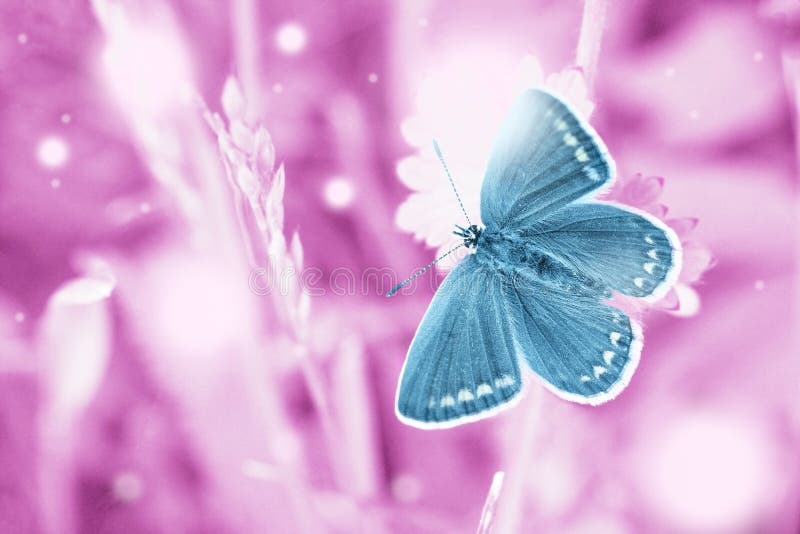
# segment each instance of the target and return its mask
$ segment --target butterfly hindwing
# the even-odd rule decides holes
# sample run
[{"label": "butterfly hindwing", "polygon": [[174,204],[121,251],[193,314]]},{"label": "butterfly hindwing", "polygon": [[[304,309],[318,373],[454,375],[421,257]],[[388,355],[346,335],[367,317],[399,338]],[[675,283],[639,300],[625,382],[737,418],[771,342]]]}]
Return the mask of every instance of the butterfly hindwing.
[{"label": "butterfly hindwing", "polygon": [[505,308],[503,280],[498,273],[480,265],[471,254],[454,268],[441,284],[412,341],[400,379],[396,402],[397,417],[408,424],[422,428],[444,428],[486,417],[507,406],[518,397],[521,390],[521,379],[512,330]]},{"label": "butterfly hindwing", "polygon": [[550,283],[546,284],[528,270],[518,270],[515,275],[513,287],[506,288],[507,304],[512,321],[516,326],[514,333],[524,359],[533,371],[543,379],[548,388],[561,397],[579,403],[597,405],[614,398],[626,386],[638,363],[642,345],[641,328],[622,311],[601,302],[596,290],[570,290]]},{"label": "butterfly hindwing", "polygon": [[549,217],[520,232],[522,236],[544,253],[564,264],[570,266],[584,275],[626,295],[640,297],[660,298],[674,284],[681,267],[681,248],[679,240],[673,231],[661,221],[645,213],[607,203],[597,202],[578,202],[562,208]]},{"label": "butterfly hindwing", "polygon": [[614,176],[614,164],[603,143],[591,127],[581,119],[562,101],[550,93],[540,89],[531,89],[522,94],[508,115],[499,132],[488,165],[481,192],[481,214],[484,224],[500,228],[523,228],[543,218],[569,203],[611,183]]}]

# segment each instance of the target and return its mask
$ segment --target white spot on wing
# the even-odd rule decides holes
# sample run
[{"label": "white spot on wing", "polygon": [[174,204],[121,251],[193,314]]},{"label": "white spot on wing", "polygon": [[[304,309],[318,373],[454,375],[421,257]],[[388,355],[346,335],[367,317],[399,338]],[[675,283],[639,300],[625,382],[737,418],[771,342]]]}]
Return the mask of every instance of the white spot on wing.
[{"label": "white spot on wing", "polygon": [[595,182],[600,180],[600,177],[598,173],[594,168],[588,166],[583,168],[583,171],[590,180]]},{"label": "white spot on wing", "polygon": [[570,133],[566,133],[563,138],[563,142],[568,146],[573,146],[577,145],[577,138],[573,135]]},{"label": "white spot on wing", "polygon": [[484,395],[488,395],[492,394],[493,391],[490,385],[485,383],[484,383],[477,385],[476,393],[478,397],[480,397]]},{"label": "white spot on wing", "polygon": [[604,350],[603,355],[604,360],[607,365],[610,365],[615,354],[613,351],[605,351]]},{"label": "white spot on wing", "polygon": [[618,332],[611,332],[609,336],[611,342],[614,346],[618,346],[618,341],[621,337],[621,334]]},{"label": "white spot on wing", "polygon": [[646,237],[645,235],[644,241],[649,244],[653,244],[654,242],[653,238],[651,236],[647,235]]},{"label": "white spot on wing", "polygon": [[436,402],[434,398],[432,396],[431,398],[428,405],[429,408],[433,408],[436,404]]},{"label": "white spot on wing", "polygon": [[652,258],[653,259],[657,259],[657,251],[654,249],[652,249],[647,252],[648,257]]},{"label": "white spot on wing", "polygon": [[590,376],[584,375],[580,377],[580,380],[583,382],[587,382],[591,380]]},{"label": "white spot on wing", "polygon": [[588,156],[583,148],[584,147],[579,147],[575,152],[575,156],[578,161],[581,162],[585,162],[589,160]]},{"label": "white spot on wing", "polygon": [[455,404],[455,399],[450,395],[448,395],[441,398],[440,405],[441,407],[454,406]]},{"label": "white spot on wing", "polygon": [[458,393],[458,401],[463,402],[469,401],[474,399],[474,397],[471,391],[467,389],[461,389]]},{"label": "white spot on wing", "polygon": [[515,383],[514,378],[509,375],[503,375],[502,377],[495,379],[495,387],[499,388],[512,387]]},{"label": "white spot on wing", "polygon": [[636,287],[641,288],[643,287],[644,283],[644,279],[639,277],[635,278],[634,278],[633,282]]},{"label": "white spot on wing", "polygon": [[648,273],[652,274],[655,267],[655,263],[651,262],[648,262],[643,265],[644,270]]},{"label": "white spot on wing", "polygon": [[556,129],[562,131],[567,129],[568,127],[567,123],[561,119],[557,119],[554,123],[554,125]]},{"label": "white spot on wing", "polygon": [[602,366],[594,366],[593,369],[594,374],[595,378],[598,378],[603,374],[607,372],[606,368]]}]

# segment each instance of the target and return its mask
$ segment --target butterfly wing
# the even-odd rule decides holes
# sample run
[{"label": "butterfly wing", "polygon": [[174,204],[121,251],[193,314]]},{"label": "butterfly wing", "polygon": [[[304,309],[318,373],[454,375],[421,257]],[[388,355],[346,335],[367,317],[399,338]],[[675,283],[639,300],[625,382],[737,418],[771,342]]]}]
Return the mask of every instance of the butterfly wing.
[{"label": "butterfly wing", "polygon": [[511,325],[507,314],[503,280],[500,274],[478,263],[472,254],[454,268],[440,286],[413,339],[401,375],[397,394],[396,407],[398,418],[405,423],[421,428],[445,428],[486,417],[509,405],[521,392],[520,372]]},{"label": "butterfly wing", "polygon": [[610,400],[619,394],[629,381],[638,363],[642,347],[642,329],[622,311],[601,302],[601,293],[597,290],[584,288],[577,291],[558,284],[545,283],[529,269],[521,269],[515,273],[514,282],[506,291],[509,314],[513,319],[515,337],[518,341],[524,359],[534,372],[544,380],[545,385],[560,397],[579,403],[596,405]]},{"label": "butterfly wing", "polygon": [[550,93],[540,89],[531,89],[522,94],[503,123],[492,151],[481,191],[481,214],[484,224],[498,228],[523,228],[543,218],[569,203],[611,183],[614,177],[614,164],[603,143],[591,127],[577,116],[565,103]]},{"label": "butterfly wing", "polygon": [[680,271],[682,255],[680,242],[673,230],[651,215],[629,208],[601,202],[578,202],[562,208],[547,218],[521,231],[521,236],[542,252],[586,276],[626,295],[656,299],[662,297],[675,282]]}]

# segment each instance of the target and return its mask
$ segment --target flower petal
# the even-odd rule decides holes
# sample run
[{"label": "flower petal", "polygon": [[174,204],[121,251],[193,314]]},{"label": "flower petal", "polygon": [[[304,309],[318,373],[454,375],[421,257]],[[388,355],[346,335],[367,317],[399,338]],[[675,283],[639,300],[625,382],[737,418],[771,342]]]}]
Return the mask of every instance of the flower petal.
[{"label": "flower petal", "polygon": [[707,271],[713,264],[714,260],[710,250],[698,244],[689,242],[684,244],[683,257],[683,264],[679,279],[682,283],[687,284],[697,282],[705,271]]},{"label": "flower petal", "polygon": [[698,223],[698,219],[693,217],[689,217],[685,218],[671,219],[665,222],[675,231],[679,238],[683,238],[689,235],[696,227]]},{"label": "flower petal", "polygon": [[663,298],[658,301],[658,307],[664,310],[671,311],[677,310],[680,304],[678,296],[673,287],[667,292]]},{"label": "flower petal", "polygon": [[401,181],[409,188],[419,192],[430,191],[435,188],[441,187],[444,183],[439,176],[442,172],[437,162],[432,159],[418,156],[411,156],[401,159],[397,164],[396,171]]},{"label": "flower petal", "polygon": [[673,287],[679,301],[679,305],[677,309],[669,312],[680,317],[690,317],[696,315],[700,309],[700,298],[698,293],[691,287],[685,284],[680,283]]},{"label": "flower petal", "polygon": [[583,70],[577,67],[573,67],[551,75],[547,77],[545,84],[547,87],[559,93],[573,108],[583,118],[588,120],[594,108],[594,104],[589,98],[589,94]]},{"label": "flower petal", "polygon": [[663,220],[666,216],[669,210],[667,206],[663,204],[654,204],[649,207],[645,210]]},{"label": "flower petal", "polygon": [[643,177],[639,174],[636,179],[629,184],[627,188],[628,199],[636,206],[640,206],[644,207],[656,202],[662,193],[664,180],[662,177],[657,177],[653,176]]}]

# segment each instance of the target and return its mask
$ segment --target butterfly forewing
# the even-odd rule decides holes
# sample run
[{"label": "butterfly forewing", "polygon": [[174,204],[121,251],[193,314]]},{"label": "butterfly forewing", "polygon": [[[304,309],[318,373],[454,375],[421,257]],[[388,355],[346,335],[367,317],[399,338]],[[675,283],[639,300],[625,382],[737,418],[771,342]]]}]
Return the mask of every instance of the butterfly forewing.
[{"label": "butterfly forewing", "polygon": [[481,214],[484,224],[501,228],[524,228],[573,201],[609,184],[613,180],[614,164],[601,140],[590,126],[576,116],[567,105],[550,93],[539,89],[527,91],[518,99],[502,125],[491,154],[481,193]]},{"label": "butterfly forewing", "polygon": [[397,416],[408,424],[423,428],[444,428],[485,417],[510,404],[520,394],[521,382],[517,352],[506,310],[502,275],[479,264],[471,254],[454,268],[439,288],[414,337],[400,379],[396,402]]}]

